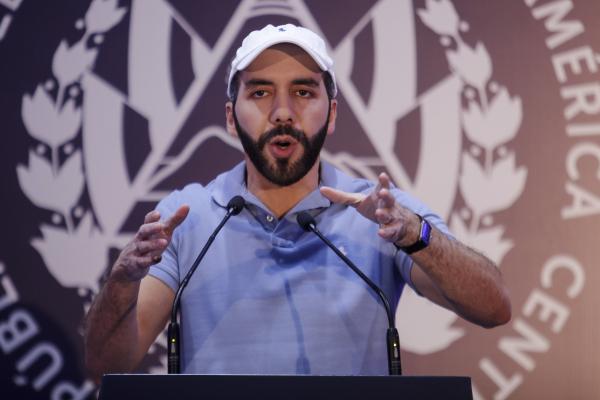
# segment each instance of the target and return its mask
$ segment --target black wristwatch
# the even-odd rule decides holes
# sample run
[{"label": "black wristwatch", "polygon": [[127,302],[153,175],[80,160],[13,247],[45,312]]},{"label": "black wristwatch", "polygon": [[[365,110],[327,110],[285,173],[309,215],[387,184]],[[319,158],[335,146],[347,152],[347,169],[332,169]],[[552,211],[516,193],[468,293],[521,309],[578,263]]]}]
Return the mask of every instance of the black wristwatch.
[{"label": "black wristwatch", "polygon": [[431,233],[432,228],[428,221],[421,216],[417,214],[420,220],[420,232],[418,240],[414,243],[406,247],[396,246],[401,250],[407,254],[411,254],[416,252],[425,248],[429,245],[430,241]]}]

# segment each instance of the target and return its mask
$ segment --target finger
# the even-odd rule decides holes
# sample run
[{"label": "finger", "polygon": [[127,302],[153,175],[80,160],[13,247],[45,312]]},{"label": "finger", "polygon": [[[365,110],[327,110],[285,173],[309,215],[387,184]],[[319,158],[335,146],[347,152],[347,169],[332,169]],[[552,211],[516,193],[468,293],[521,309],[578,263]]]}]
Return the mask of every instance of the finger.
[{"label": "finger", "polygon": [[138,260],[144,264],[142,265],[150,266],[158,263],[162,261],[162,252],[150,252],[139,257]]},{"label": "finger", "polygon": [[385,188],[383,188],[377,193],[379,202],[378,203],[378,207],[381,208],[391,208],[395,205],[396,201],[389,190],[389,189]]},{"label": "finger", "polygon": [[159,238],[155,239],[136,241],[136,247],[138,254],[143,255],[150,252],[155,252],[162,253],[167,246],[169,242],[164,238]]},{"label": "finger", "polygon": [[165,227],[164,223],[158,222],[153,222],[151,223],[144,224],[140,227],[136,236],[138,240],[145,240],[154,235],[161,234]]},{"label": "finger", "polygon": [[334,203],[339,204],[349,205],[356,206],[363,201],[366,196],[360,193],[350,193],[324,186],[320,188],[321,194]]},{"label": "finger", "polygon": [[155,250],[147,253],[142,256],[147,258],[146,259],[149,257],[151,264],[156,264],[162,261],[162,255],[164,251],[164,249],[160,250]]},{"label": "finger", "polygon": [[175,212],[168,220],[164,222],[164,227],[165,231],[169,236],[174,231],[176,227],[180,225],[185,219],[189,213],[190,207],[187,205],[181,205]]},{"label": "finger", "polygon": [[381,188],[389,189],[391,185],[391,181],[387,173],[383,172],[378,176],[378,181]]},{"label": "finger", "polygon": [[378,195],[379,192],[382,188],[381,184],[378,179],[376,183],[376,185],[372,192],[370,192],[369,196],[372,198],[374,203],[378,202],[377,201]]},{"label": "finger", "polygon": [[394,220],[393,215],[387,210],[380,208],[375,211],[375,218],[377,223],[381,225],[387,225],[393,222]]},{"label": "finger", "polygon": [[160,214],[157,210],[153,210],[146,214],[146,215],[144,219],[144,224],[155,222],[160,220]]},{"label": "finger", "polygon": [[140,272],[146,272],[143,270],[146,270],[151,266],[157,263],[157,255],[147,254],[146,255],[134,257],[132,261],[139,273]]},{"label": "finger", "polygon": [[400,234],[399,228],[396,226],[390,226],[386,227],[381,227],[378,231],[379,236],[383,238],[384,240],[392,242],[396,242],[399,238]]}]

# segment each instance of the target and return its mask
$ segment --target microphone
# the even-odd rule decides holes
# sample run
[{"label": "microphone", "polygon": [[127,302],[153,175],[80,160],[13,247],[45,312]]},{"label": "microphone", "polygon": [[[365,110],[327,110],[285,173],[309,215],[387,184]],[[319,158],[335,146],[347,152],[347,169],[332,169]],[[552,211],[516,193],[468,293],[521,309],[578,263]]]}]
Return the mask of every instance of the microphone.
[{"label": "microphone", "polygon": [[398,331],[395,327],[394,318],[387,298],[383,291],[369,278],[351,261],[330,241],[317,229],[315,218],[305,210],[297,214],[297,222],[305,231],[309,231],[314,233],[328,246],[379,296],[386,311],[388,320],[387,339],[386,341],[387,345],[388,365],[389,375],[402,375],[401,369],[400,348]]},{"label": "microphone", "polygon": [[171,318],[168,328],[168,341],[167,345],[168,361],[168,374],[180,374],[180,356],[179,325],[177,321],[177,316],[179,309],[181,296],[183,291],[187,285],[192,275],[195,271],[219,232],[231,216],[239,214],[245,206],[245,201],[241,196],[237,195],[230,200],[227,205],[227,210],[226,214],[209,238],[195,260],[192,266],[182,281],[176,293],[172,307]]}]

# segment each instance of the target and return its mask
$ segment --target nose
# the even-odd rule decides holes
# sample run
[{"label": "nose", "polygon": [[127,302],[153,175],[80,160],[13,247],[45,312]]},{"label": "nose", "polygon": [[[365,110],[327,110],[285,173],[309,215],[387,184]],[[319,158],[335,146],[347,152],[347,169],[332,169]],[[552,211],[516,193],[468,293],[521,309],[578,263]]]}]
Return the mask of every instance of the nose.
[{"label": "nose", "polygon": [[274,125],[280,125],[293,124],[295,121],[295,114],[292,101],[287,95],[277,95],[274,100],[271,115],[271,123]]}]

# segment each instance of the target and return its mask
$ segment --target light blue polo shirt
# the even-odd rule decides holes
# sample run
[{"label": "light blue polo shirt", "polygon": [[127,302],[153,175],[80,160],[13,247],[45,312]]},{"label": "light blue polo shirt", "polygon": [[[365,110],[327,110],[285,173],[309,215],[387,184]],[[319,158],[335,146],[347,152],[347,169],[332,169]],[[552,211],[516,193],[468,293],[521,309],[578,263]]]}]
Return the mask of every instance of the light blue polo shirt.
[{"label": "light blue polo shirt", "polygon": [[[248,206],[225,225],[191,279],[182,297],[181,312],[182,372],[206,374],[252,374],[387,375],[386,331],[388,319],[377,295],[326,246],[312,233],[304,231],[296,222],[296,213],[307,209],[314,215],[319,229],[386,293],[394,310],[406,282],[410,285],[411,258],[377,235],[378,226],[351,207],[333,204],[316,189],[279,220],[246,188],[244,181],[245,165],[241,163],[231,170],[220,175],[205,187],[194,183],[167,196],[157,207],[163,217],[169,216],[182,204],[189,204],[191,209],[187,219],[175,230],[173,238],[160,263],[150,268],[150,274],[163,281],[175,291],[208,238],[225,214],[225,206],[234,195],[242,195]],[[321,162],[321,184],[350,192],[369,193],[375,185],[367,180],[352,178],[325,162]],[[441,218],[403,191],[394,188],[393,193],[399,203],[422,215],[443,232],[448,231]]]}]

